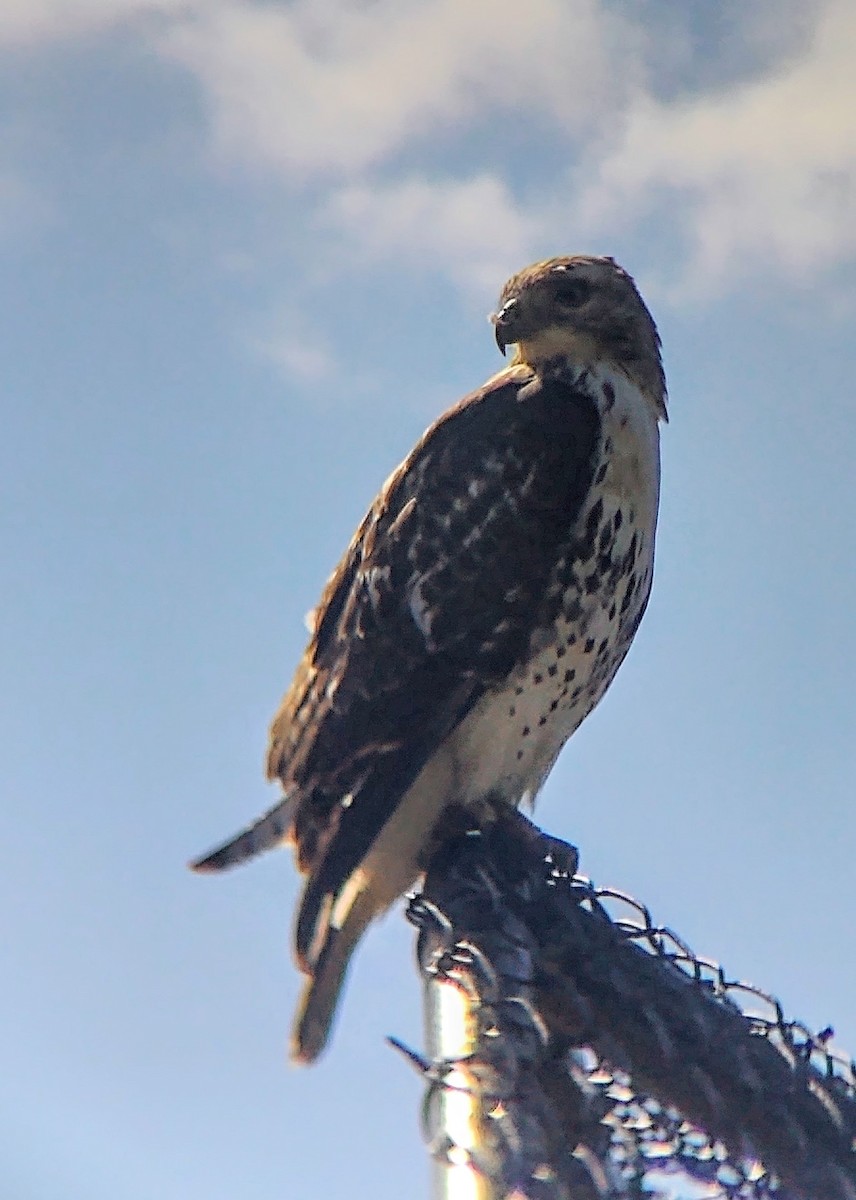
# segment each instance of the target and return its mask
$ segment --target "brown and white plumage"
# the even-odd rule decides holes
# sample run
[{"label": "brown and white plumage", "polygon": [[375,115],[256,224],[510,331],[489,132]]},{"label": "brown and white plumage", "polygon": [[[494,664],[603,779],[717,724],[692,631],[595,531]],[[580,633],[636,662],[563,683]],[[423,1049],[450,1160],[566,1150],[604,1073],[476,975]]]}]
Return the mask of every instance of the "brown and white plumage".
[{"label": "brown and white plumage", "polygon": [[665,418],[665,387],[655,326],[631,279],[612,259],[579,256],[536,263],[507,282],[493,320],[499,345],[518,344],[512,364],[440,417],[384,485],[321,596],[311,640],[271,728],[267,775],[282,782],[284,798],[252,827],[195,864],[196,870],[219,871],[283,841],[294,845],[299,868],[308,876],[294,932],[297,961],[309,978],[294,1030],[292,1053],[300,1061],[312,1061],[324,1046],[348,959],[366,925],[414,882],[451,809],[533,798],[567,737],[600,699],[628,649],[650,590],[659,483],[658,421]]}]

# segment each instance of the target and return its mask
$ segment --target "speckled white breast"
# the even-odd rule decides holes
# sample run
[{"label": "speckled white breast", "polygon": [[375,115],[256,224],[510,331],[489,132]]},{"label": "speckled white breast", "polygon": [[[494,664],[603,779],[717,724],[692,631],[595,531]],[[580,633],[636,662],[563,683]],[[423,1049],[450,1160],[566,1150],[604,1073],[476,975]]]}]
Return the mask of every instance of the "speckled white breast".
[{"label": "speckled white breast", "polygon": [[[455,793],[470,803],[495,794],[514,802],[536,794],[565,741],[600,700],[626,654],[645,607],[651,586],[660,476],[658,423],[654,407],[623,373],[604,367],[586,372],[579,380],[596,399],[601,417],[601,433],[590,493],[574,531],[580,542],[593,542],[591,554],[558,564],[550,588],[562,596],[562,612],[558,620],[533,632],[527,657],[502,688],[486,695],[459,728],[449,747]],[[593,539],[586,537],[587,524],[596,525]]]},{"label": "speckled white breast", "polygon": [[[593,556],[557,565],[550,587],[561,597],[566,611],[557,621],[532,633],[528,655],[501,689],[488,693],[432,757],[407,792],[351,880],[336,907],[344,912],[358,895],[365,907],[361,924],[394,901],[416,879],[429,834],[450,802],[477,804],[494,796],[515,804],[525,798],[533,800],[565,741],[602,697],[629,647],[650,592],[659,491],[659,437],[655,409],[621,373],[605,368],[584,373],[603,420],[591,491],[574,532],[582,535],[595,504],[601,506]],[[601,570],[599,585],[587,591],[585,580],[596,575],[602,535],[612,564],[627,561],[616,582]],[[568,587],[565,581],[569,569],[574,581]]]}]

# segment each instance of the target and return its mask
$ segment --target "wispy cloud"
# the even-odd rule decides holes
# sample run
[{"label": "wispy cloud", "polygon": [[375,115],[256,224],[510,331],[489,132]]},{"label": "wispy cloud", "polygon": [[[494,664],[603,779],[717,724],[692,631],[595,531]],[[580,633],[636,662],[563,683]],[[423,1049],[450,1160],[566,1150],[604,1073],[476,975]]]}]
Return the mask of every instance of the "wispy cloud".
[{"label": "wispy cloud", "polygon": [[[856,13],[851,0],[816,0],[798,5],[799,38],[781,36],[781,12],[797,13],[791,0],[730,9],[728,43],[710,37],[704,48],[723,65],[696,78],[687,17],[677,30],[666,5],[620,6],[597,0],[372,0],[299,0],[286,6],[247,0],[13,0],[0,12],[0,44],[79,35],[135,19],[153,51],[194,80],[202,100],[209,154],[226,169],[264,172],[267,183],[307,197],[326,236],[354,264],[405,258],[416,269],[444,273],[460,286],[482,288],[538,249],[607,245],[657,223],[672,233],[675,283],[707,292],[726,289],[750,272],[813,279],[856,253],[856,73],[852,68]],[[303,369],[320,369],[320,359],[309,355]]]},{"label": "wispy cloud", "polygon": [[378,166],[403,150],[452,139],[472,124],[524,111],[548,115],[562,127],[574,129],[617,106],[632,84],[635,67],[633,27],[611,16],[597,0],[465,0],[381,0],[362,6],[350,0],[303,0],[286,8],[257,4],[218,3],[213,0],[171,24],[160,39],[160,49],[195,75],[209,99],[212,135],[219,152],[275,168],[293,182],[315,175],[340,176]]},{"label": "wispy cloud", "polygon": [[[267,314],[247,320],[240,340],[254,358],[272,367],[284,386],[283,397],[312,397],[313,405],[338,409],[349,405],[362,406],[368,397],[376,405],[378,396],[389,394],[389,386],[383,375],[383,365],[363,359],[356,363],[344,360],[336,343],[335,329],[329,332],[329,322],[311,303],[305,312],[296,303],[279,304]],[[418,387],[406,402],[418,408],[420,399]]]},{"label": "wispy cloud", "polygon": [[121,25],[130,19],[145,16],[173,16],[192,7],[186,0],[5,0],[0,7],[0,46],[20,46],[35,45],[70,37],[82,37]]},{"label": "wispy cloud", "polygon": [[501,179],[485,174],[465,180],[441,180],[413,177],[391,184],[353,184],[336,191],[320,217],[336,234],[336,261],[348,256],[355,262],[392,260],[424,271],[450,274],[459,286],[482,294],[494,292],[498,281],[530,256],[539,230],[539,220],[523,211]]},{"label": "wispy cloud", "polygon": [[837,0],[820,9],[817,23],[801,54],[755,80],[724,93],[668,105],[642,97],[627,111],[622,134],[607,151],[589,151],[588,179],[580,189],[578,215],[586,226],[600,231],[611,225],[627,226],[656,212],[667,214],[684,228],[689,256],[684,271],[699,285],[718,287],[737,282],[764,263],[813,284],[824,269],[850,259],[856,250],[856,83],[851,50],[856,42],[856,9],[846,0]]},{"label": "wispy cloud", "polygon": [[272,363],[284,377],[302,384],[324,383],[336,374],[339,364],[334,352],[321,331],[310,324],[291,307],[282,306],[270,316],[258,323],[259,327],[245,337],[245,342],[253,354]]},{"label": "wispy cloud", "polygon": [[[344,0],[305,0],[286,9],[250,4],[200,5],[168,25],[160,40],[161,50],[193,73],[208,100],[212,145],[219,156],[263,167],[292,187],[323,178],[332,193],[324,208],[327,225],[358,246],[360,260],[406,254],[416,266],[444,270],[459,283],[482,281],[537,240],[609,239],[659,217],[684,238],[679,276],[683,286],[719,290],[761,262],[773,274],[822,269],[856,250],[856,79],[848,50],[856,39],[856,12],[849,0],[824,0],[801,14],[805,36],[799,45],[766,36],[758,14],[746,14],[747,36],[764,51],[753,74],[743,62],[741,79],[716,88],[707,73],[703,91],[686,84],[663,99],[662,80],[687,48],[662,23],[654,31],[595,0],[535,0],[525,8],[512,0],[381,0],[367,7]],[[434,157],[470,131],[489,128],[496,142],[505,121],[529,119],[539,154],[554,157],[554,177],[535,202],[516,191],[526,173],[526,147],[504,162],[486,150],[476,168],[447,177],[414,172],[413,162],[426,148]]]}]

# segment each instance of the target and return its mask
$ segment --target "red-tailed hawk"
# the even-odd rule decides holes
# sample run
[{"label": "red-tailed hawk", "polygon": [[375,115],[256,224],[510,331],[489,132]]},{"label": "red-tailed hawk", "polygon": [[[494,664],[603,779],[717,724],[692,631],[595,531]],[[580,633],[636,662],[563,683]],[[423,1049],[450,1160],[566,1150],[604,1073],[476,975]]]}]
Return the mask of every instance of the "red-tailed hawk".
[{"label": "red-tailed hawk", "polygon": [[308,979],[294,1029],[292,1055],[308,1063],[324,1048],[348,960],[366,925],[415,882],[444,829],[444,812],[534,799],[564,742],[601,698],[627,652],[646,605],[651,584],[659,486],[659,420],[666,420],[666,394],[657,329],[630,276],[610,258],[579,256],[550,259],[528,267],[507,282],[492,320],[500,349],[517,344],[512,364],[439,417],[384,485],[327,585],[314,616],[312,637],[271,728],[267,775],[283,784],[282,800],[247,830],[193,865],[199,871],[219,871],[283,842],[294,846],[299,868],[307,876],[294,930],[297,961]]}]

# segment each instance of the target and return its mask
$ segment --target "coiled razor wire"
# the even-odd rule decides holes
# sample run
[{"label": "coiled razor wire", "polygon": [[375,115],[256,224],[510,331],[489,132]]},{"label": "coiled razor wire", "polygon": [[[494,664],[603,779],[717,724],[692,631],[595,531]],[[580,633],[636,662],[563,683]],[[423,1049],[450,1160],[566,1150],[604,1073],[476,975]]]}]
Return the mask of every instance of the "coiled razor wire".
[{"label": "coiled razor wire", "polygon": [[[799,1022],[787,1020],[777,999],[750,984],[728,978],[722,967],[697,955],[670,929],[656,925],[644,904],[576,874],[576,852],[514,813],[447,846],[434,857],[422,893],[411,900],[407,916],[419,929],[417,955],[426,990],[451,988],[464,1004],[466,1034],[462,1050],[449,1056],[429,1028],[429,1058],[407,1051],[427,1081],[422,1123],[430,1151],[439,1165],[438,1193],[450,1197],[450,1169],[463,1166],[475,1183],[465,1194],[485,1200],[606,1200],[663,1197],[696,1200],[856,1200],[856,1066],[830,1047],[831,1029],[815,1034]],[[462,1098],[470,1105],[469,1132],[456,1139],[449,1106]]]}]

